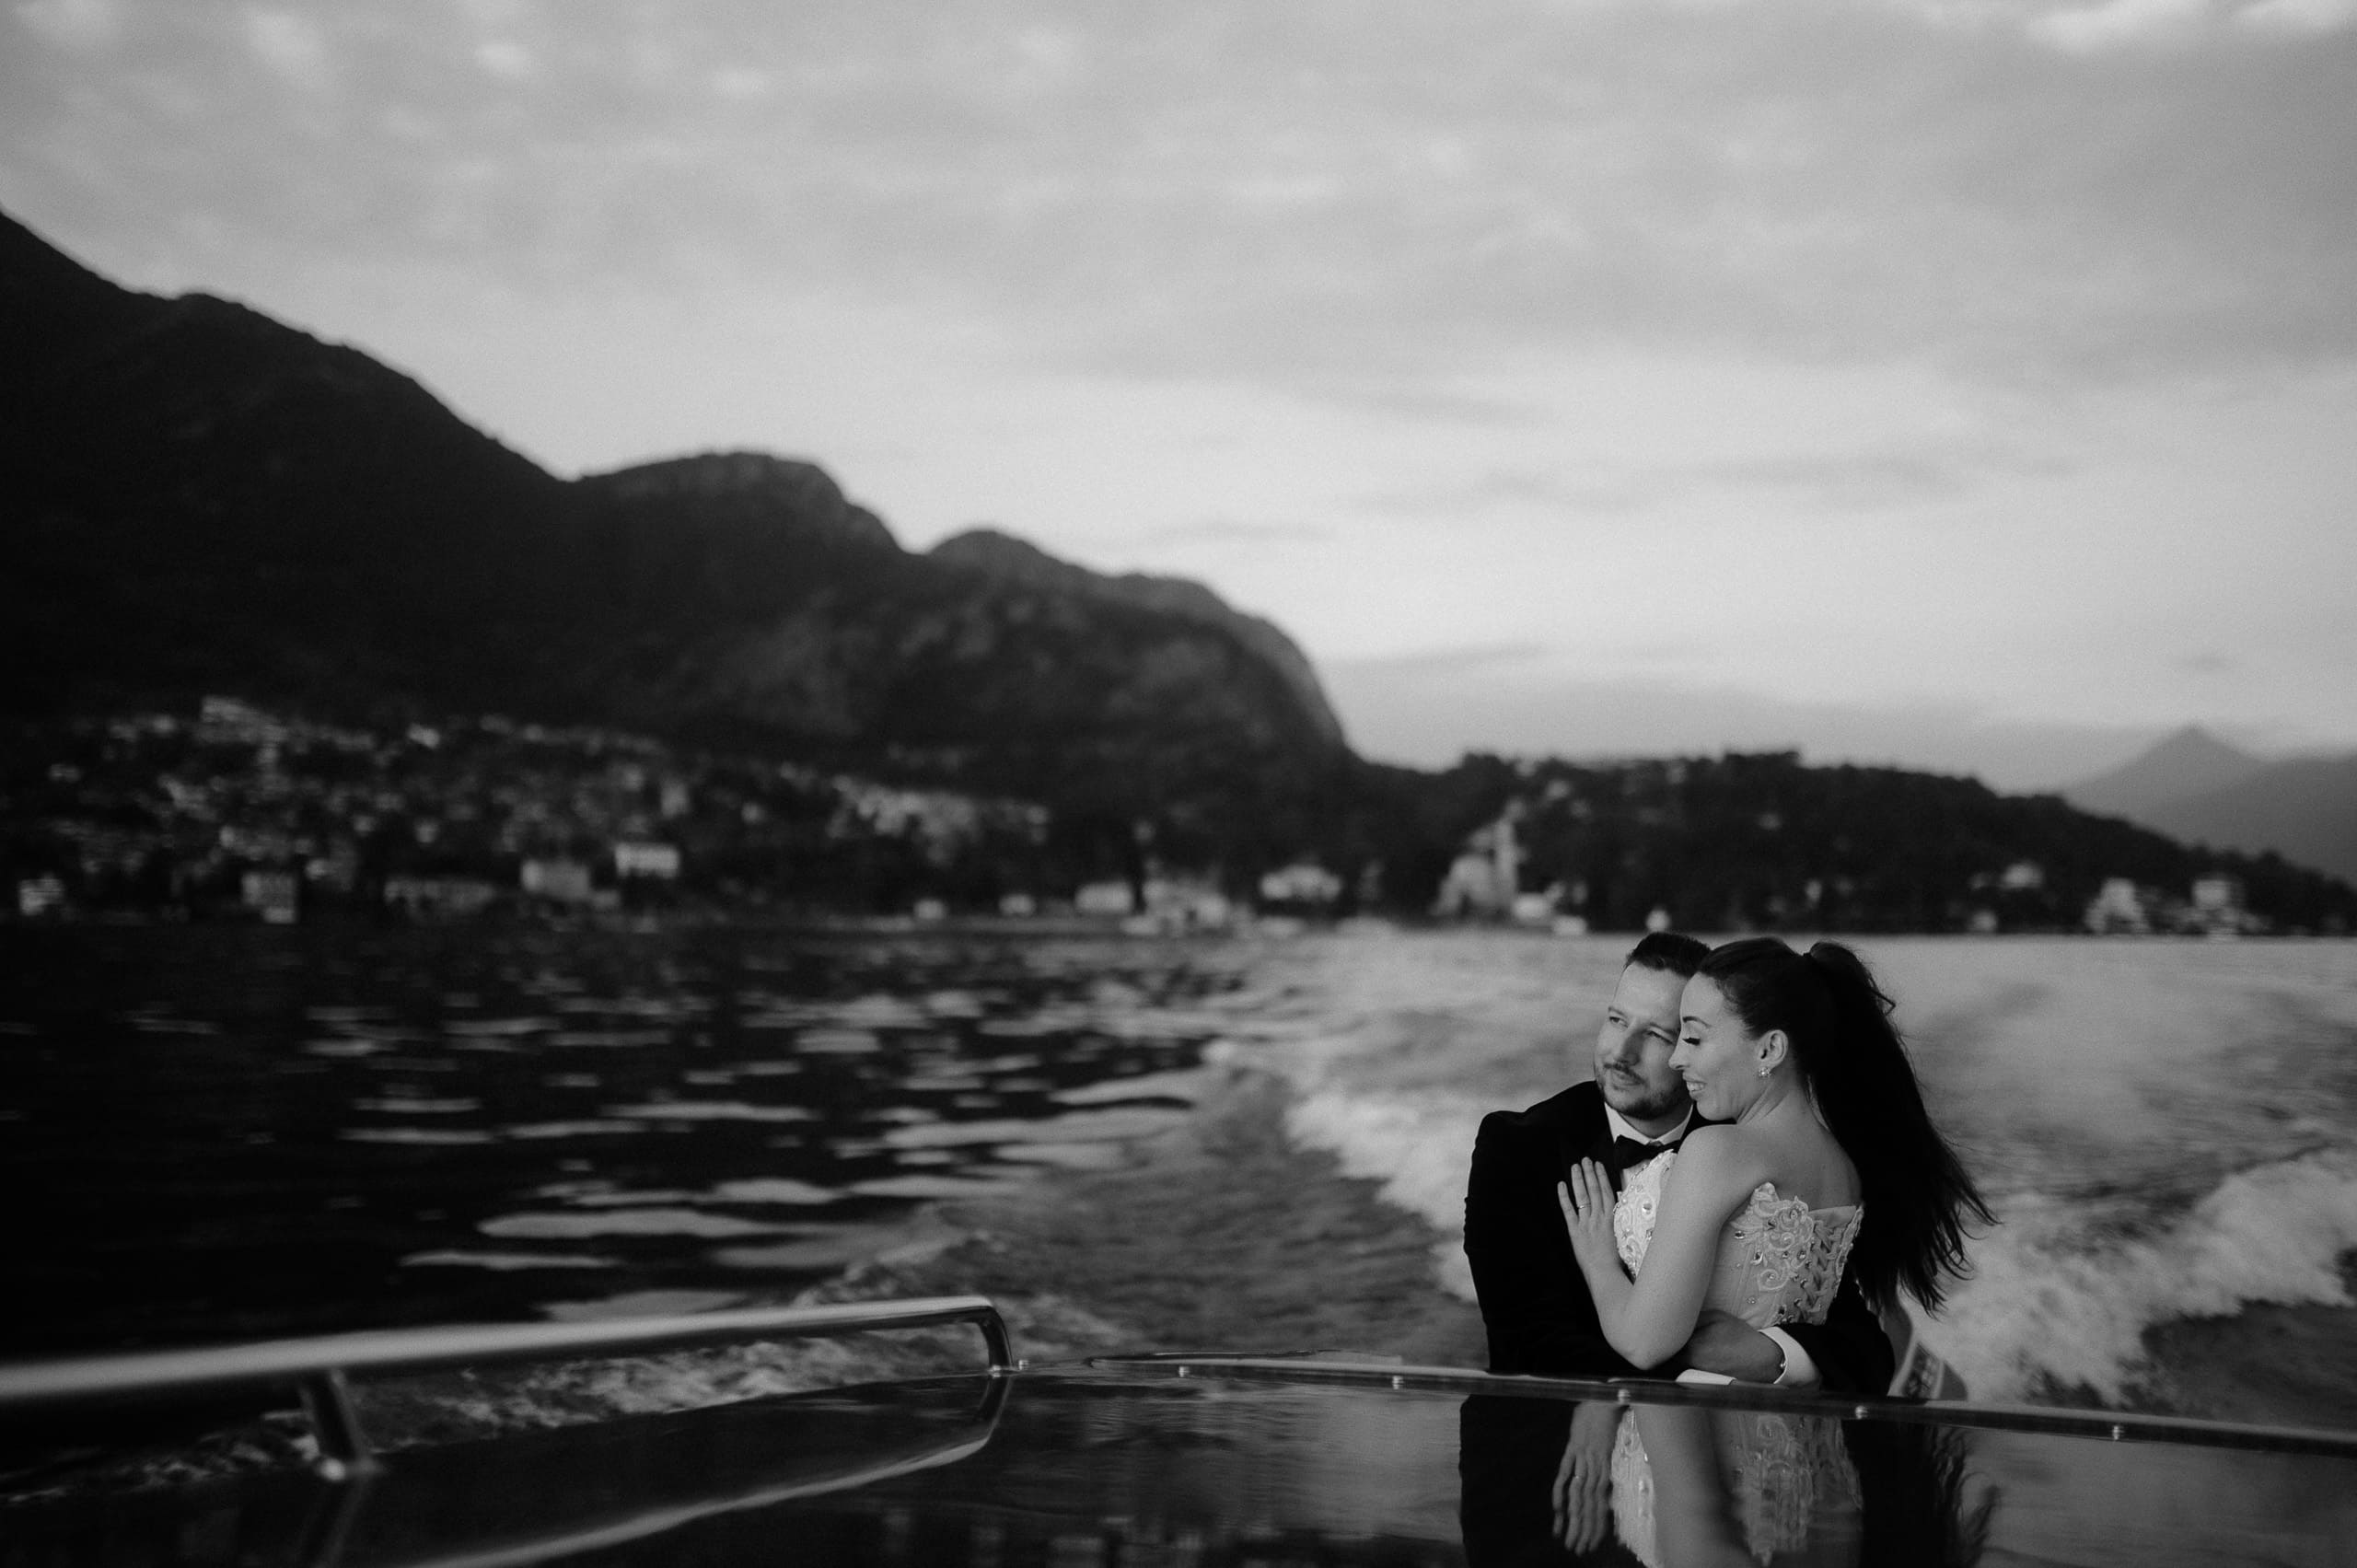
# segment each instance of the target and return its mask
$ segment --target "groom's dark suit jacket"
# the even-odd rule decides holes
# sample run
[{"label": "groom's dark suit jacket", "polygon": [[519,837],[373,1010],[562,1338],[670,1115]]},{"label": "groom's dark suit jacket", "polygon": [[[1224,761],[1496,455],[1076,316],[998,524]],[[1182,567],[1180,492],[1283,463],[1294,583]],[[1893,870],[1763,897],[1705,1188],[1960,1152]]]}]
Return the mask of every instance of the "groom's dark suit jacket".
[{"label": "groom's dark suit jacket", "polygon": [[[1577,1160],[1592,1156],[1605,1165],[1620,1186],[1620,1171],[1600,1089],[1585,1082],[1521,1112],[1499,1111],[1484,1117],[1475,1144],[1467,1195],[1465,1242],[1487,1331],[1492,1372],[1601,1377],[1640,1375],[1605,1340],[1590,1294],[1572,1252],[1555,1187]],[[1824,1325],[1779,1324],[1814,1359],[1828,1392],[1880,1394],[1887,1389],[1895,1365],[1890,1342],[1852,1280],[1846,1278]]]}]

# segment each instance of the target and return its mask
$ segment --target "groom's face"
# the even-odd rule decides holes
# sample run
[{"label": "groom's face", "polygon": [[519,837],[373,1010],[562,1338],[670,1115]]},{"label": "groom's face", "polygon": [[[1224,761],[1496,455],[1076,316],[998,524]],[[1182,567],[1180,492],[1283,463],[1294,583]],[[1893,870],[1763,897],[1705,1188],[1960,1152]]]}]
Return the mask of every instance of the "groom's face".
[{"label": "groom's face", "polygon": [[1623,969],[1596,1039],[1594,1076],[1608,1104],[1633,1121],[1654,1121],[1684,1113],[1689,1097],[1679,1074],[1668,1063],[1678,1040],[1684,978],[1674,972],[1632,965]]}]

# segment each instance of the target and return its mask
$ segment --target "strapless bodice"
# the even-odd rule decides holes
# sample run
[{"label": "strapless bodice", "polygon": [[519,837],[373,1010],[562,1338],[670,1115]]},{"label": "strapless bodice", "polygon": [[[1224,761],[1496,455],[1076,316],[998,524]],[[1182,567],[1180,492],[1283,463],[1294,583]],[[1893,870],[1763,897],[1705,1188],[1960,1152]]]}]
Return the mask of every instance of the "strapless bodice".
[{"label": "strapless bodice", "polygon": [[[1704,1307],[1726,1312],[1757,1328],[1790,1321],[1822,1322],[1830,1308],[1863,1219],[1862,1204],[1812,1209],[1802,1197],[1780,1197],[1773,1182],[1762,1182],[1724,1229]],[[1631,1172],[1614,1210],[1614,1237],[1619,1255],[1633,1278],[1640,1268],[1654,1230],[1663,1186],[1677,1156],[1675,1151],[1656,1157]]]}]

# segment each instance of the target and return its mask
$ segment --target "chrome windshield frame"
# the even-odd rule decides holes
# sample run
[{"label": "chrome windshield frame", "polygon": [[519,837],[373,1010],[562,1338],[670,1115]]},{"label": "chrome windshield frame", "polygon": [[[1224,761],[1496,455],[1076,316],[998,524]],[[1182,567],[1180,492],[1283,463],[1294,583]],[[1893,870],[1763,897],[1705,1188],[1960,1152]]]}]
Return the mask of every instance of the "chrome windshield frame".
[{"label": "chrome windshield frame", "polygon": [[157,1401],[183,1396],[292,1388],[298,1392],[312,1423],[324,1470],[332,1473],[368,1466],[371,1455],[350,1394],[350,1379],[364,1375],[406,1375],[496,1364],[643,1354],[694,1347],[973,1323],[982,1336],[990,1375],[1002,1376],[1017,1369],[1010,1337],[995,1307],[986,1296],[966,1295],[558,1323],[486,1324],[365,1331],[319,1337],[0,1365],[0,1419],[64,1407]]}]

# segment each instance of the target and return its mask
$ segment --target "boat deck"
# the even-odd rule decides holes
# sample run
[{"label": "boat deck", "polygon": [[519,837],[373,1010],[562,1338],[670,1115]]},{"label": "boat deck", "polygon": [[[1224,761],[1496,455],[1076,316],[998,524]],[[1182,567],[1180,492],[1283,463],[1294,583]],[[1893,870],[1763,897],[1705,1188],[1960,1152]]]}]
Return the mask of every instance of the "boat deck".
[{"label": "boat deck", "polygon": [[[1844,1401],[1764,1388],[1525,1378],[1324,1356],[1155,1355],[1034,1367],[1011,1363],[993,1341],[991,1368],[398,1451],[110,1495],[61,1492],[0,1505],[0,1568],[66,1563],[473,1568],[546,1563],[1443,1563],[1856,1562],[2111,1564],[2342,1563],[2357,1561],[2357,1435],[2080,1411],[1898,1400]],[[57,1404],[45,1399],[0,1400],[0,1415],[28,1421]],[[958,1303],[916,1304],[930,1322]]]}]

